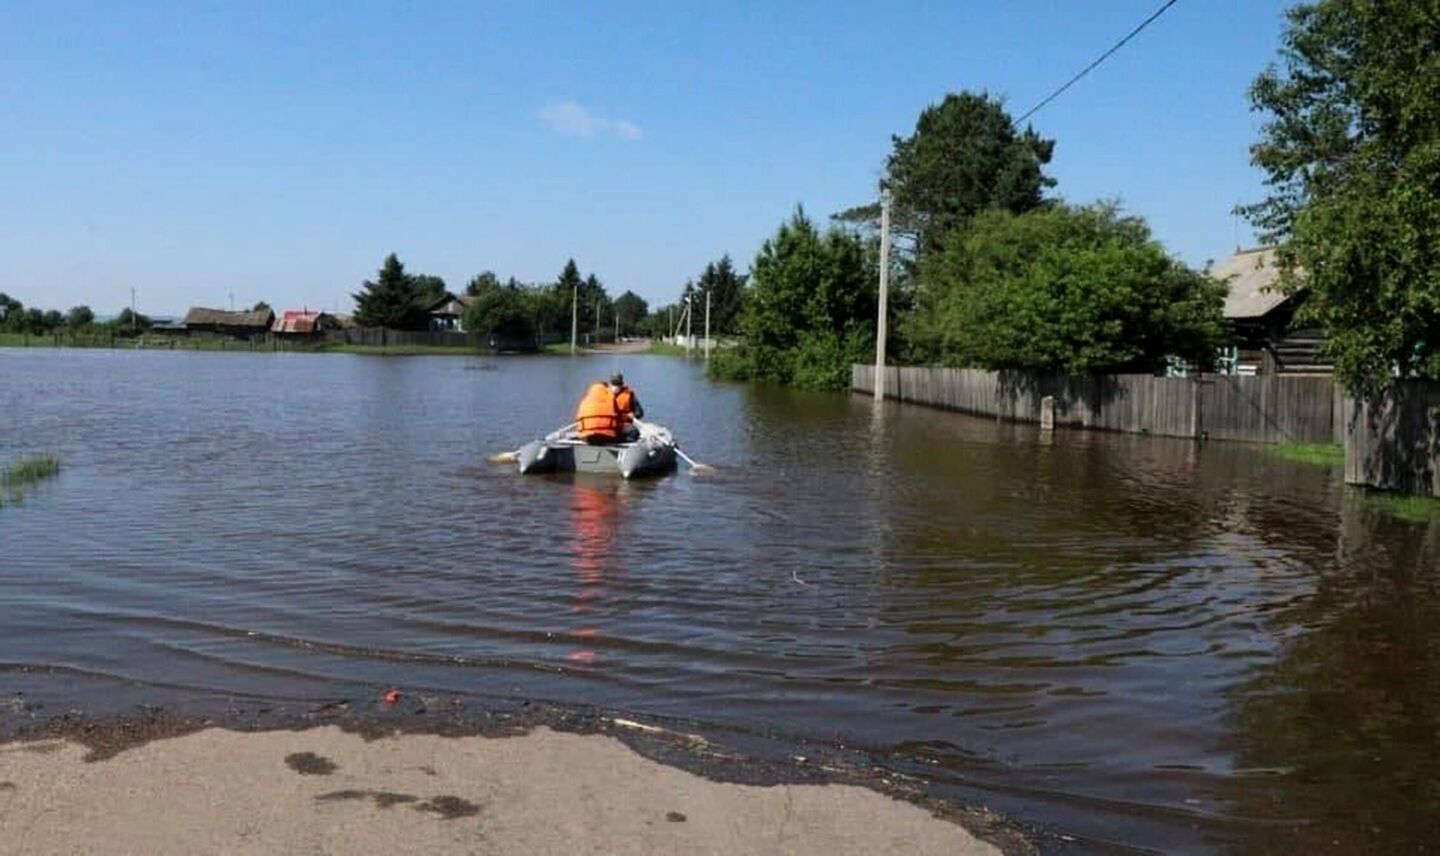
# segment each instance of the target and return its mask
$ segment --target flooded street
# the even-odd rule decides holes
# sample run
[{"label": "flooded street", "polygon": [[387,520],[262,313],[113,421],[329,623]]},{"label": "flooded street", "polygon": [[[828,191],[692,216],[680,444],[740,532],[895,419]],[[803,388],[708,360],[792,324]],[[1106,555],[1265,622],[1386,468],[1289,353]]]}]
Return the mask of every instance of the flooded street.
[{"label": "flooded street", "polygon": [[[529,699],[693,720],[770,739],[832,742],[869,751],[882,763],[927,779],[936,793],[991,807],[1095,849],[1255,853],[1417,851],[1440,838],[1440,529],[1387,516],[1325,468],[1282,460],[1257,447],[1068,431],[1045,441],[1035,429],[850,397],[707,383],[697,367],[675,358],[379,358],[336,355],[0,350],[0,463],[39,451],[61,456],[61,477],[0,510],[0,703],[20,692],[54,710],[112,711],[216,697],[295,705],[372,695],[378,686],[457,694],[480,704]],[[567,422],[585,383],[622,368],[653,419],[672,428],[688,453],[718,472],[635,483],[579,477],[522,477],[485,459]]]}]

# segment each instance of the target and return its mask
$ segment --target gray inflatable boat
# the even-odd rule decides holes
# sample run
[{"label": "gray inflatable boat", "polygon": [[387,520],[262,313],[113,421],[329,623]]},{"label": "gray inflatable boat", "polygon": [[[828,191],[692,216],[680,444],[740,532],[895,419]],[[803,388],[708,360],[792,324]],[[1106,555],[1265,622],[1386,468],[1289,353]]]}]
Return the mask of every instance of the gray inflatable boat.
[{"label": "gray inflatable boat", "polygon": [[638,478],[668,474],[676,469],[677,459],[673,438],[667,428],[646,424],[637,440],[610,445],[592,445],[572,436],[553,436],[530,442],[518,451],[517,457],[520,473],[582,472],[618,475],[626,479]]}]

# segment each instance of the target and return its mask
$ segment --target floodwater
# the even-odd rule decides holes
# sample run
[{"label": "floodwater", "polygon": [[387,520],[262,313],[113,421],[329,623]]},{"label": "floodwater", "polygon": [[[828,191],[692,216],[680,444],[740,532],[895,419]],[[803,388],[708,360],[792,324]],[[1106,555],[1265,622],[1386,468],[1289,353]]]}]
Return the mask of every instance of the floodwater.
[{"label": "floodwater", "polygon": [[[1067,852],[1416,852],[1440,838],[1440,527],[1390,518],[1324,468],[1283,461],[1251,446],[1071,432],[1046,440],[1031,428],[850,397],[706,383],[695,366],[673,358],[382,358],[336,355],[0,350],[0,462],[46,450],[64,459],[61,477],[0,510],[0,702],[22,690],[55,712],[212,695],[289,704],[366,697],[389,685],[486,701],[532,699],[695,720],[740,733],[858,747],[948,795],[987,805],[1073,841],[1046,839]],[[690,453],[719,471],[641,483],[567,477],[523,478],[485,458],[565,422],[585,383],[619,366],[635,384],[653,419],[670,426]]]}]

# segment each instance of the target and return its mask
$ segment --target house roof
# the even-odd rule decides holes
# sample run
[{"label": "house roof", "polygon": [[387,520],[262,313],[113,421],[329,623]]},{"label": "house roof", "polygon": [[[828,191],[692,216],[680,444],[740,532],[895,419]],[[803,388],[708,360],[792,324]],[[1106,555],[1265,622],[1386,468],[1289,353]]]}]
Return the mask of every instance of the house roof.
[{"label": "house roof", "polygon": [[447,291],[428,306],[426,311],[430,314],[453,315],[461,315],[464,310],[475,299],[467,295],[458,295]]},{"label": "house roof", "polygon": [[[271,328],[274,333],[294,333],[299,334],[312,333],[322,329],[330,322],[334,321],[333,316],[319,311],[297,310],[285,310],[280,317],[276,318]],[[339,326],[337,322],[328,326]]]},{"label": "house roof", "polygon": [[273,311],[267,308],[259,311],[243,312],[236,312],[200,307],[191,307],[187,313],[182,323],[186,326],[206,325],[236,327],[268,328],[274,317]]},{"label": "house roof", "polygon": [[1286,301],[1289,297],[1278,289],[1280,271],[1276,264],[1276,247],[1264,247],[1239,252],[1213,267],[1209,272],[1210,277],[1229,283],[1229,292],[1224,303],[1223,316],[1228,319],[1246,319],[1263,317]]}]

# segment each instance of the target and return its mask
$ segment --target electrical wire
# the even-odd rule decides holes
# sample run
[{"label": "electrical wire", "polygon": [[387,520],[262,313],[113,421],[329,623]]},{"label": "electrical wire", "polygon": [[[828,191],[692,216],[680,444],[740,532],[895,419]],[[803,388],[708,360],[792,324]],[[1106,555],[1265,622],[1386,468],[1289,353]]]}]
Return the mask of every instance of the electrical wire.
[{"label": "electrical wire", "polygon": [[1016,120],[1015,125],[1019,124],[1047,105],[1098,66],[1158,18],[1179,0],[1168,0],[1163,5],[1116,43],[1078,73]]}]

